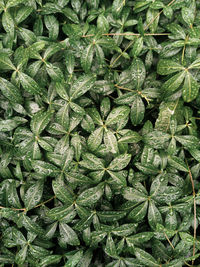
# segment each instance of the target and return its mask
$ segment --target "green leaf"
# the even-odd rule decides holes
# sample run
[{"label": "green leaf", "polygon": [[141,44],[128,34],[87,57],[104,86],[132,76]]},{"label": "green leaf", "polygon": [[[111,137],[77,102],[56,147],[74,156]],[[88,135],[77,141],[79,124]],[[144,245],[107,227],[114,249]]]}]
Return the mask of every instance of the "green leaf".
[{"label": "green leaf", "polygon": [[93,44],[89,44],[91,45],[87,46],[85,50],[83,50],[81,57],[81,65],[84,70],[86,73],[90,71],[93,59],[94,53],[94,46]]},{"label": "green leaf", "polygon": [[8,8],[16,6],[26,1],[24,0],[9,0],[6,5],[6,8]]},{"label": "green leaf", "polygon": [[132,103],[130,117],[132,124],[135,126],[141,123],[144,118],[145,108],[144,104],[141,98],[142,97],[136,96],[133,101]]},{"label": "green leaf", "polygon": [[129,114],[130,110],[131,109],[127,106],[119,106],[121,107],[114,108],[109,114],[105,122],[106,125],[112,125],[118,123],[118,121],[126,119]]},{"label": "green leaf", "polygon": [[154,257],[150,255],[150,254],[139,248],[135,248],[134,251],[136,257],[140,262],[146,266],[150,266],[149,265],[153,267],[154,266],[160,266],[154,258]]},{"label": "green leaf", "polygon": [[55,65],[56,64],[46,63],[45,65],[47,72],[51,78],[53,80],[57,82],[58,81],[60,81],[64,79],[64,76],[60,68]]},{"label": "green leaf", "polygon": [[32,160],[31,164],[32,164],[33,169],[38,173],[45,176],[55,177],[59,172],[59,169],[55,166],[52,164],[48,163],[44,161],[38,160]]},{"label": "green leaf", "polygon": [[175,139],[179,142],[185,147],[189,149],[198,148],[200,145],[199,140],[196,136],[188,135],[182,135],[182,136],[177,135],[176,134]]},{"label": "green leaf", "polygon": [[122,10],[125,5],[126,1],[127,0],[114,0],[112,4],[112,13],[115,17],[119,17]]},{"label": "green leaf", "polygon": [[91,133],[87,141],[88,147],[91,151],[93,151],[97,150],[97,148],[101,145],[103,137],[103,129],[104,128],[100,127],[98,128]]},{"label": "green leaf", "polygon": [[0,77],[1,86],[0,88],[3,95],[7,98],[8,98],[8,100],[12,102],[19,103],[21,104],[23,101],[23,100],[20,90],[10,82],[9,81],[5,79]]},{"label": "green leaf", "polygon": [[117,184],[121,186],[126,186],[127,182],[126,180],[126,176],[127,176],[125,171],[121,171],[115,172],[108,170],[107,171],[107,172],[110,176],[111,177],[111,181],[108,182],[112,184]]},{"label": "green leaf", "polygon": [[135,163],[135,166],[141,171],[145,174],[150,175],[155,175],[159,173],[160,172],[159,169],[156,168],[153,164],[149,163],[143,163],[143,164],[139,162]]},{"label": "green leaf", "polygon": [[15,257],[15,262],[20,265],[24,263],[27,255],[28,245],[24,245],[17,253]]},{"label": "green leaf", "polygon": [[77,199],[77,204],[79,204],[83,206],[89,206],[89,207],[94,204],[100,199],[103,194],[103,191],[101,186],[97,186],[95,187],[94,187],[87,189],[80,194]]},{"label": "green leaf", "polygon": [[3,27],[8,34],[9,32],[12,37],[14,34],[14,30],[15,24],[14,26],[14,21],[9,11],[7,11],[3,13],[2,19],[2,23]]},{"label": "green leaf", "polygon": [[155,131],[151,132],[144,136],[143,139],[144,143],[156,149],[161,149],[165,147],[166,142],[168,142],[169,141],[171,136],[169,134],[159,131]]},{"label": "green leaf", "polygon": [[8,193],[8,201],[12,208],[13,207],[18,208],[22,208],[18,195],[15,184],[14,180],[13,182],[11,182],[8,186],[7,195]]},{"label": "green leaf", "polygon": [[109,151],[114,154],[116,154],[118,151],[118,147],[117,140],[113,132],[109,130],[107,130],[104,134],[104,143],[106,146],[108,150]]},{"label": "green leaf", "polygon": [[[7,55],[2,53],[0,56],[0,70],[7,71],[12,70],[16,70],[16,69],[12,62]],[[5,80],[4,78],[3,80]]]},{"label": "green leaf", "polygon": [[182,83],[185,77],[185,71],[181,71],[180,73],[176,74],[165,82],[162,86],[162,90],[169,91],[173,92],[174,91],[178,89]]},{"label": "green leaf", "polygon": [[33,11],[32,7],[26,6],[22,6],[18,11],[16,16],[15,19],[16,23],[18,24],[25,20],[31,13]]},{"label": "green leaf", "polygon": [[27,216],[25,215],[23,215],[22,220],[22,225],[29,231],[41,236],[44,235],[45,232],[44,231],[37,223],[32,220]]},{"label": "green leaf", "polygon": [[154,201],[150,201],[149,203],[148,214],[148,220],[149,224],[151,227],[151,228],[155,230],[156,228],[157,223],[158,223],[162,224],[163,222],[161,214],[155,204]]},{"label": "green leaf", "polygon": [[66,205],[60,207],[56,207],[52,209],[51,209],[47,212],[47,216],[53,220],[60,220],[65,217],[65,216],[69,214],[74,210],[72,206],[70,204],[70,207],[67,203]]},{"label": "green leaf", "polygon": [[185,40],[186,36],[184,29],[178,24],[176,23],[172,23],[168,25],[167,24],[167,29],[173,33],[171,34],[175,34],[173,36],[177,39],[181,39]]},{"label": "green leaf", "polygon": [[95,77],[92,75],[83,75],[77,79],[73,84],[70,90],[69,96],[70,94],[70,99],[73,100],[78,98],[84,94],[93,87],[93,86],[95,82]]},{"label": "green leaf", "polygon": [[1,132],[5,132],[10,131],[16,128],[18,125],[23,124],[27,122],[27,120],[21,117],[13,117],[12,119],[4,120],[0,120],[0,130]]},{"label": "green leaf", "polygon": [[33,208],[38,204],[42,197],[43,191],[43,183],[41,181],[37,181],[35,184],[30,186],[26,192],[24,196],[24,203],[27,210],[29,210]]},{"label": "green leaf", "polygon": [[163,59],[162,59],[158,62],[157,69],[157,73],[161,75],[166,75],[177,72],[185,69],[184,68],[184,67],[178,63],[171,60]]},{"label": "green leaf", "polygon": [[187,7],[183,7],[181,10],[182,17],[185,22],[190,26],[193,24],[195,18],[194,11],[193,9]]},{"label": "green leaf", "polygon": [[113,258],[117,258],[117,252],[115,244],[111,236],[112,235],[108,235],[105,248],[105,253],[109,256]]},{"label": "green leaf", "polygon": [[64,223],[60,223],[59,225],[60,233],[61,237],[64,241],[66,243],[73,246],[77,246],[80,245],[80,242],[76,233],[70,226]]},{"label": "green leaf", "polygon": [[40,111],[36,113],[33,117],[31,121],[30,128],[31,126],[31,129],[36,136],[39,136],[41,133],[46,127],[50,121],[52,116],[52,112],[50,111],[45,112],[41,111]]},{"label": "green leaf", "polygon": [[64,203],[69,204],[69,205],[73,203],[74,199],[73,195],[70,189],[71,188],[66,187],[63,183],[58,180],[54,180],[52,183],[52,187],[55,194],[57,198],[63,202]]},{"label": "green leaf", "polygon": [[101,222],[111,222],[118,221],[120,219],[125,217],[126,213],[125,211],[101,211],[97,212],[97,214]]},{"label": "green leaf", "polygon": [[147,200],[147,194],[146,196],[143,192],[139,191],[136,189],[129,187],[127,187],[123,189],[122,192],[123,197],[128,200],[131,201],[138,203],[143,202]]},{"label": "green leaf", "polygon": [[43,91],[37,83],[36,81],[31,78],[31,77],[24,73],[20,72],[18,72],[20,82],[23,88],[29,93],[34,95],[39,94],[41,94]]},{"label": "green leaf", "polygon": [[47,256],[42,259],[41,260],[39,264],[40,267],[45,267],[51,264],[55,264],[59,263],[62,257],[63,256],[59,255],[54,254],[54,255]]},{"label": "green leaf", "polygon": [[66,178],[70,183],[75,185],[76,184],[78,185],[93,184],[93,182],[91,178],[87,177],[87,176],[77,172],[67,172],[65,175]]},{"label": "green leaf", "polygon": [[133,61],[131,65],[131,74],[132,80],[136,89],[140,89],[143,84],[145,80],[146,74],[146,70],[144,64],[141,59],[137,58],[136,58],[134,59],[133,60]]},{"label": "green leaf", "polygon": [[135,57],[139,56],[139,55],[143,48],[143,37],[139,37],[138,40],[137,38],[134,44],[132,49],[132,53],[133,57]]},{"label": "green leaf", "polygon": [[169,156],[168,159],[169,164],[174,168],[181,171],[186,172],[188,172],[188,168],[186,164],[181,158],[174,156]]},{"label": "green leaf", "polygon": [[[126,133],[125,131],[123,132],[123,130],[122,130],[117,133],[124,135],[117,141],[120,143],[136,143],[140,141],[141,141],[142,137],[139,135],[140,134],[131,130],[126,130]],[[125,135],[124,133],[125,132]]]},{"label": "green leaf", "polygon": [[143,233],[138,233],[134,235],[127,237],[126,240],[127,242],[134,245],[134,244],[138,244],[139,242],[139,244],[149,241],[154,235],[154,233],[152,232],[141,232]]},{"label": "green leaf", "polygon": [[73,267],[77,266],[77,265],[81,259],[83,255],[83,251],[81,250],[77,252],[72,256],[70,258],[65,264],[64,267]]},{"label": "green leaf", "polygon": [[184,84],[182,90],[182,94],[184,101],[189,102],[190,102],[196,98],[198,94],[199,90],[199,86],[197,82],[189,72],[187,70],[185,77],[185,79]]},{"label": "green leaf", "polygon": [[84,167],[85,168],[92,170],[99,170],[104,169],[104,165],[101,159],[97,157],[90,153],[86,153],[84,154],[83,155],[83,159],[84,160],[80,161],[80,165]]},{"label": "green leaf", "polygon": [[77,15],[76,14],[71,8],[65,7],[62,11],[65,16],[73,22],[79,24],[79,20]]},{"label": "green leaf", "polygon": [[135,231],[137,224],[131,223],[127,224],[124,224],[118,227],[117,227],[113,230],[112,231],[113,234],[119,236],[128,236],[134,232],[135,232]]},{"label": "green leaf", "polygon": [[118,171],[124,169],[129,163],[131,159],[131,155],[129,154],[122,154],[113,159],[113,161],[109,164],[108,169],[114,171]]},{"label": "green leaf", "polygon": [[49,38],[53,40],[56,40],[58,36],[59,32],[59,25],[58,21],[55,16],[51,15],[47,16],[44,16],[44,21],[45,25],[49,32]]}]

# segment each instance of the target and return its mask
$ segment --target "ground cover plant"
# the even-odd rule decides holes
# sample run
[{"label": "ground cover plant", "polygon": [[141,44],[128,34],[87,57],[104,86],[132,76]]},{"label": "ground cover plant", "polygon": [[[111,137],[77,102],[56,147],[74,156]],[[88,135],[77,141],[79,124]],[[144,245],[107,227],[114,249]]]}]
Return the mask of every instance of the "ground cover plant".
[{"label": "ground cover plant", "polygon": [[94,266],[119,267],[132,266],[165,267],[200,266],[200,237],[198,233],[200,216],[200,155],[199,116],[200,100],[199,90],[200,82],[200,0],[195,0],[46,0],[0,0],[0,266],[50,266],[81,267]]}]

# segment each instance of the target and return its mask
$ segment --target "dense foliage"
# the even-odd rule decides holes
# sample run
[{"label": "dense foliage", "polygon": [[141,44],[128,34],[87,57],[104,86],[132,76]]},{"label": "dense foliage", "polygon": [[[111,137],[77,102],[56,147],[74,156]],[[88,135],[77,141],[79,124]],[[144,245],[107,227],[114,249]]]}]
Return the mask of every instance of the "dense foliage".
[{"label": "dense foliage", "polygon": [[0,0],[0,178],[0,266],[45,266],[86,267],[90,266],[123,267],[127,266],[138,267],[165,267],[200,266],[200,236],[198,236],[198,223],[200,219],[200,147],[199,120],[200,96],[198,92],[200,84],[200,0],[195,0],[32,0]]}]

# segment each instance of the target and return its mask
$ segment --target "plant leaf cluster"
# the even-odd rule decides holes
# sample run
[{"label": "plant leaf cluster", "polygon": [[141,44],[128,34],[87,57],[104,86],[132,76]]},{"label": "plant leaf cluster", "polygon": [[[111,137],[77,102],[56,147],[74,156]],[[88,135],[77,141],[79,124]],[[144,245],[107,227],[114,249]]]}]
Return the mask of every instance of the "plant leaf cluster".
[{"label": "plant leaf cluster", "polygon": [[162,267],[200,266],[200,237],[198,232],[200,219],[200,151],[199,118],[200,98],[199,94],[200,80],[200,0],[195,0],[50,0],[0,0],[0,266],[39,266],[88,267],[92,266],[119,267]]}]

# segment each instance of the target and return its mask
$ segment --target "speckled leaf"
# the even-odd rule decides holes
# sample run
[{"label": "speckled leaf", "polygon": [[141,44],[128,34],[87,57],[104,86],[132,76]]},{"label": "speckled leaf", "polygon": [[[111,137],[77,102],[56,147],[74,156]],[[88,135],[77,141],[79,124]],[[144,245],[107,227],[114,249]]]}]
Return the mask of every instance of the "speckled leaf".
[{"label": "speckled leaf", "polygon": [[122,192],[123,197],[128,200],[131,201],[138,203],[143,202],[147,200],[147,195],[146,195],[142,192],[138,191],[138,190],[131,187],[127,187],[123,189]]},{"label": "speckled leaf", "polygon": [[95,76],[90,74],[91,75],[87,74],[89,75],[84,75],[78,78],[73,84],[71,88],[69,93],[71,100],[77,99],[78,98],[84,94],[93,87],[93,86],[95,82]]},{"label": "speckled leaf", "polygon": [[139,244],[149,241],[154,235],[154,233],[152,232],[141,232],[143,233],[138,233],[134,235],[127,237],[126,240],[127,242],[134,245],[134,244],[138,244],[139,242]]},{"label": "speckled leaf", "polygon": [[148,214],[148,221],[151,228],[154,229],[156,228],[156,224],[158,223],[162,224],[163,222],[163,220],[161,214],[156,206],[154,201],[150,201],[149,203]]},{"label": "speckled leaf", "polygon": [[33,208],[38,204],[42,197],[43,189],[43,183],[41,181],[37,181],[37,182],[29,187],[24,196],[24,203],[27,210],[29,210]]},{"label": "speckled leaf", "polygon": [[48,62],[48,63],[45,64],[48,75],[50,76],[52,80],[56,81],[60,81],[64,79],[63,73],[62,72],[60,68],[55,65],[52,65],[54,64]]},{"label": "speckled leaf", "polygon": [[112,13],[115,17],[119,17],[120,14],[122,10],[126,3],[126,0],[114,0],[112,4]]},{"label": "speckled leaf", "polygon": [[143,84],[145,80],[146,74],[146,70],[144,64],[141,59],[137,58],[136,58],[134,59],[133,60],[133,61],[131,65],[131,74],[132,80],[136,89],[140,89]]},{"label": "speckled leaf", "polygon": [[94,44],[89,44],[91,45],[87,46],[85,50],[83,50],[81,57],[81,65],[84,70],[86,73],[89,72],[92,64],[94,53]]},{"label": "speckled leaf", "polygon": [[35,171],[40,174],[46,176],[54,177],[59,173],[59,169],[55,166],[54,165],[44,161],[38,160],[32,160],[32,166]]},{"label": "speckled leaf", "polygon": [[185,147],[189,149],[198,148],[200,145],[199,140],[196,136],[188,135],[177,135],[176,134],[175,139],[179,142]]},{"label": "speckled leaf", "polygon": [[8,185],[7,194],[7,199],[8,203],[12,206],[10,207],[21,208],[22,208],[18,195],[14,181],[12,182]]},{"label": "speckled leaf", "polygon": [[150,255],[150,254],[139,248],[135,248],[134,252],[136,257],[140,262],[146,266],[153,266],[151,267],[155,266],[159,267],[160,265],[154,258],[154,257]]},{"label": "speckled leaf", "polygon": [[115,244],[111,236],[112,235],[108,235],[105,248],[105,253],[108,255],[113,258],[117,258],[117,253]]},{"label": "speckled leaf", "polygon": [[183,7],[181,11],[181,14],[184,21],[190,26],[193,24],[195,17],[194,10],[188,7]]},{"label": "speckled leaf", "polygon": [[52,183],[52,186],[54,193],[59,200],[60,200],[67,205],[68,203],[69,205],[73,203],[74,199],[73,194],[70,189],[71,188],[67,189],[69,188],[67,187],[62,183],[58,180],[54,180]]},{"label": "speckled leaf", "polygon": [[2,53],[0,56],[0,70],[6,71],[9,70],[14,70],[16,69],[12,62],[7,55]]},{"label": "speckled leaf", "polygon": [[54,254],[54,255],[47,256],[42,259],[41,260],[39,264],[39,267],[45,267],[51,264],[58,264],[60,261],[62,257],[63,256],[59,255]]},{"label": "speckled leaf", "polygon": [[142,97],[136,96],[132,103],[130,116],[132,124],[135,126],[141,123],[144,117],[145,109],[144,103],[143,102],[141,98]]},{"label": "speckled leaf", "polygon": [[44,235],[45,232],[44,231],[39,225],[40,224],[38,224],[29,218],[28,216],[24,215],[23,214],[22,224],[28,231],[33,232],[38,235],[42,235],[40,236]]},{"label": "speckled leaf", "polygon": [[137,168],[145,174],[150,175],[155,175],[159,173],[160,171],[160,170],[156,168],[153,164],[149,163],[143,163],[143,164],[139,162],[136,162],[135,165]]},{"label": "speckled leaf", "polygon": [[176,169],[177,169],[184,172],[188,172],[188,169],[186,164],[180,157],[174,156],[169,156],[168,159],[169,164]]},{"label": "speckled leaf", "polygon": [[24,73],[21,72],[17,73],[19,74],[19,79],[22,86],[28,93],[36,95],[34,94],[41,94],[43,90],[40,87],[35,80],[34,81],[31,77]]},{"label": "speckled leaf", "polygon": [[88,146],[88,148],[92,151],[98,150],[97,149],[100,145],[102,143],[103,135],[103,129],[104,128],[100,127],[98,128],[92,132],[88,138],[87,142]]},{"label": "speckled leaf", "polygon": [[81,185],[89,184],[93,184],[93,182],[91,178],[87,177],[87,176],[77,172],[72,172],[74,171],[65,173],[65,175],[66,179],[70,182],[68,183],[75,184],[76,184],[80,186]]},{"label": "speckled leaf", "polygon": [[41,133],[46,127],[50,121],[52,116],[52,112],[50,111],[45,112],[41,111],[40,111],[36,113],[33,117],[31,121],[30,128],[31,126],[31,129],[36,136],[40,135]]},{"label": "speckled leaf", "polygon": [[6,5],[6,8],[8,8],[16,6],[26,1],[24,0],[9,0]]},{"label": "speckled leaf", "polygon": [[100,221],[104,223],[109,222],[118,221],[120,219],[125,217],[126,216],[126,212],[124,211],[100,211],[98,212],[97,213],[98,218],[99,216]]},{"label": "speckled leaf", "polygon": [[126,186],[127,183],[126,178],[126,173],[123,171],[114,172],[112,171],[107,170],[108,173],[112,179],[111,183],[115,183],[122,186]]},{"label": "speckled leaf", "polygon": [[28,245],[24,245],[16,254],[15,258],[15,262],[20,265],[24,263],[27,255]]},{"label": "speckled leaf", "polygon": [[83,250],[81,250],[77,252],[72,256],[71,256],[67,262],[65,263],[64,267],[73,267],[77,266],[78,263],[81,259],[83,255]]},{"label": "speckled leaf", "polygon": [[130,108],[127,106],[122,106],[115,108],[111,111],[106,120],[105,124],[108,125],[116,124],[119,121],[123,119],[127,118],[128,114],[129,116]]},{"label": "speckled leaf", "polygon": [[0,82],[1,84],[0,89],[3,95],[7,98],[12,102],[18,103],[22,103],[23,100],[20,90],[10,82],[7,80],[1,77],[0,78]]},{"label": "speckled leaf", "polygon": [[176,74],[165,82],[162,86],[162,90],[169,91],[173,92],[173,91],[177,90],[182,83],[185,77],[185,71],[181,71],[180,73]]},{"label": "speckled leaf", "polygon": [[109,164],[108,168],[109,170],[118,171],[124,169],[129,163],[131,159],[131,155],[129,154],[122,154],[113,159],[113,161]]},{"label": "speckled leaf", "polygon": [[162,75],[166,75],[177,72],[185,69],[184,68],[184,67],[178,63],[171,60],[166,59],[162,59],[158,62],[157,69],[158,74]]},{"label": "speckled leaf", "polygon": [[117,140],[113,132],[109,130],[107,130],[104,134],[104,143],[106,146],[109,152],[114,153],[112,154],[116,154],[118,151],[118,147]]},{"label": "speckled leaf", "polygon": [[154,131],[149,133],[143,137],[144,143],[148,144],[150,146],[156,149],[160,149],[164,148],[166,142],[169,141],[171,136],[169,134],[159,131]]},{"label": "speckled leaf", "polygon": [[185,77],[185,79],[184,84],[182,90],[182,94],[184,101],[189,102],[190,102],[196,98],[198,94],[199,90],[199,86],[197,82],[189,72],[187,70]]},{"label": "speckled leaf", "polygon": [[120,133],[119,131],[118,133],[123,135],[122,136],[118,141],[120,143],[136,143],[142,140],[142,138],[139,133],[131,130],[126,131],[125,135],[124,133],[122,134],[123,131],[123,129]]},{"label": "speckled leaf", "polygon": [[80,242],[76,233],[70,226],[64,223],[60,223],[59,226],[61,238],[65,241],[64,242],[70,245],[76,246],[80,244]]},{"label": "speckled leaf", "polygon": [[99,170],[104,169],[104,165],[101,159],[90,153],[86,153],[83,155],[83,159],[84,160],[80,161],[80,165],[84,167],[85,168],[92,170]]},{"label": "speckled leaf", "polygon": [[[56,207],[52,209],[51,209],[47,212],[47,216],[53,220],[60,220],[64,217],[69,214],[73,211],[73,208],[70,204],[70,207],[67,203],[66,205],[60,207]],[[73,217],[72,218],[73,220]]]},{"label": "speckled leaf", "polygon": [[94,187],[87,189],[80,194],[77,199],[77,204],[84,205],[82,206],[87,206],[89,207],[94,204],[100,199],[103,194],[103,191],[102,186],[97,186],[95,187]]}]

